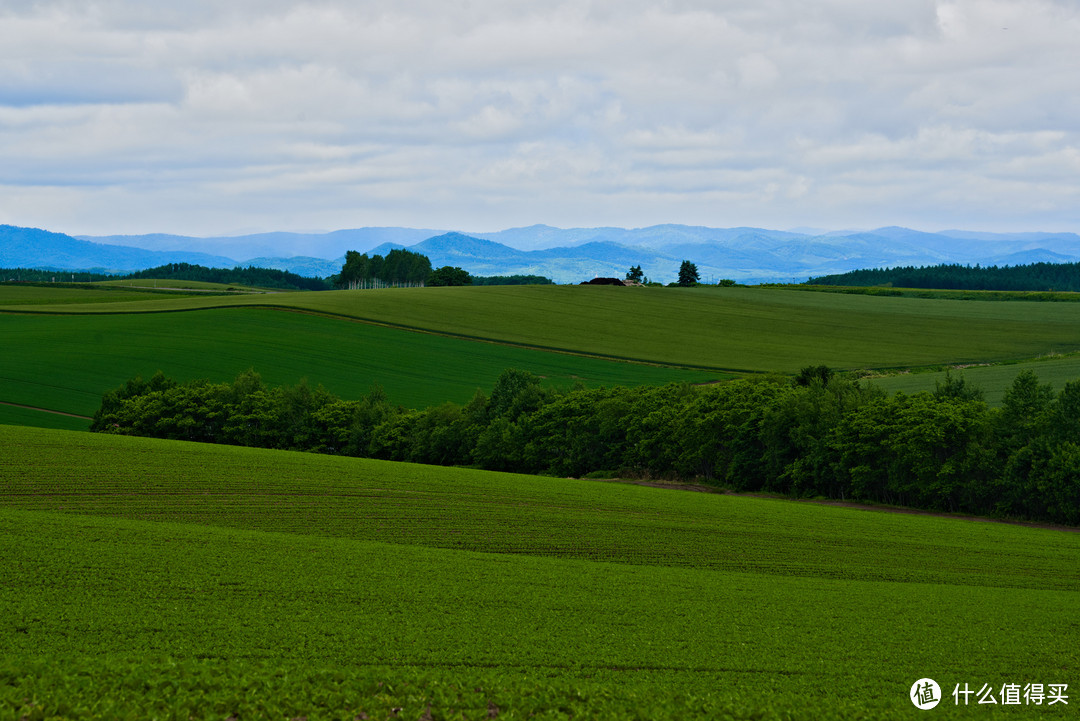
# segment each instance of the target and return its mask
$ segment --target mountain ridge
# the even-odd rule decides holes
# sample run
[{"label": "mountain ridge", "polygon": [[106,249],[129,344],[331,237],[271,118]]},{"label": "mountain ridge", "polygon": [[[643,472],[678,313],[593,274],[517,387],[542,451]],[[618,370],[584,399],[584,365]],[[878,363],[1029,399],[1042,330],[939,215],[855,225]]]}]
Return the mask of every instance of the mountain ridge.
[{"label": "mountain ridge", "polygon": [[[257,265],[308,275],[328,275],[340,269],[346,249],[382,255],[397,247],[427,254],[434,266],[459,266],[476,275],[542,274],[561,283],[575,283],[598,276],[622,276],[631,265],[640,265],[647,277],[663,282],[674,280],[682,260],[694,261],[705,283],[727,277],[740,282],[800,282],[808,278],[866,268],[948,263],[994,265],[1044,261],[1069,262],[1080,260],[1080,235],[1073,233],[985,233],[957,230],[932,233],[894,226],[858,231],[830,231],[812,234],[743,226],[728,228],[666,224],[631,229],[608,227],[563,229],[541,224],[492,232],[472,233],[398,227],[372,227],[316,233],[265,233],[227,238],[198,238],[160,233],[137,236],[71,236],[40,229],[0,225],[0,267],[33,267],[73,271],[98,269],[125,273],[177,261],[222,267]],[[100,241],[121,239],[131,245],[116,245]],[[324,252],[292,252],[315,248]],[[217,248],[219,253],[201,252]]]}]

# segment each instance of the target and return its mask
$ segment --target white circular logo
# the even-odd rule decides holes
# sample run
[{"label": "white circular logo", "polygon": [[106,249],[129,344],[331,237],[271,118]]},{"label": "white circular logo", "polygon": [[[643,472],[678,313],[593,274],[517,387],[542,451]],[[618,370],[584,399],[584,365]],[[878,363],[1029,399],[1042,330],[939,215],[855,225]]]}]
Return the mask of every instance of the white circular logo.
[{"label": "white circular logo", "polygon": [[939,685],[933,679],[927,678],[921,678],[912,685],[910,693],[910,697],[914,705],[921,710],[928,710],[937,706],[941,699],[941,693]]}]

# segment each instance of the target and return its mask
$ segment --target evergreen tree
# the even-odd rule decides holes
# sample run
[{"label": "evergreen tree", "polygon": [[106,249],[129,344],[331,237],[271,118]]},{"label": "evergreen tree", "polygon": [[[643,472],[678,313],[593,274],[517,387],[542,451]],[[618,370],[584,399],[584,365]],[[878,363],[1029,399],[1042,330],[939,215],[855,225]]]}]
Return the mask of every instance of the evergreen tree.
[{"label": "evergreen tree", "polygon": [[699,273],[696,265],[688,260],[684,260],[680,267],[678,277],[678,286],[692,286],[697,284],[700,279]]}]

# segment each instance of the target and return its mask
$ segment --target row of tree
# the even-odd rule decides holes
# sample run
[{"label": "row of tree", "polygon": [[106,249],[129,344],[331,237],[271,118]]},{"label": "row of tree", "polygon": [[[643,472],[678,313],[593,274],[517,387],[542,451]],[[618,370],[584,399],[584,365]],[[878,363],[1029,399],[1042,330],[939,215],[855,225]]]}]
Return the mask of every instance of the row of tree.
[{"label": "row of tree", "polygon": [[211,268],[195,264],[181,263],[168,264],[123,275],[112,276],[112,280],[141,279],[185,280],[290,290],[328,290],[330,286],[327,281],[321,278],[305,277],[289,271],[259,267]]},{"label": "row of tree", "polygon": [[149,279],[198,281],[234,285],[271,288],[286,290],[328,290],[331,286],[326,280],[298,275],[289,271],[258,267],[212,268],[190,263],[171,263],[126,274],[113,274],[97,272],[36,270],[32,269],[0,269],[0,280],[23,282],[94,282],[108,280]]},{"label": "row of tree", "polygon": [[377,254],[372,256],[356,251],[347,251],[345,258],[345,262],[340,273],[330,278],[330,282],[336,287],[353,290],[360,289],[395,287],[423,287],[432,273],[431,259],[422,254],[402,249],[394,249],[389,251],[385,257]]},{"label": "row of tree", "polygon": [[850,286],[890,286],[903,288],[973,290],[1028,291],[1080,291],[1080,263],[1036,263],[1031,265],[974,267],[956,264],[945,264],[923,267],[912,266],[883,269],[866,269],[808,279],[807,284]]},{"label": "row of tree", "polygon": [[331,277],[330,281],[336,288],[357,289],[395,287],[491,285],[552,284],[551,280],[541,276],[528,275],[494,276],[489,277],[473,276],[460,267],[443,266],[433,270],[430,260],[426,255],[406,250],[393,249],[385,257],[378,255],[370,256],[354,251],[348,251],[341,273]]},{"label": "row of tree", "polygon": [[866,500],[931,509],[1080,525],[1080,381],[1070,383],[1057,395],[1028,370],[1017,377],[1000,409],[989,407],[963,379],[948,378],[934,393],[888,395],[818,367],[805,369],[794,381],[777,377],[738,381],[701,388],[687,386],[551,390],[528,372],[505,370],[488,395],[480,392],[466,405],[449,403],[417,411],[394,406],[377,387],[362,400],[342,401],[320,388],[266,386],[255,372],[242,373],[233,383],[175,383],[158,374],[148,381],[137,379],[106,395],[92,425],[98,431],[448,465],[471,465],[487,469],[570,476],[609,471],[642,477],[702,479],[738,490]]},{"label": "row of tree", "polygon": [[[691,287],[700,284],[700,274],[696,264],[688,260],[684,260],[680,265],[677,281],[668,285],[670,286]],[[626,274],[626,280],[647,284],[649,280],[645,278],[640,264],[632,267]],[[728,287],[736,285],[735,281],[731,279],[720,279],[717,284],[724,287]]]},{"label": "row of tree", "polygon": [[53,270],[18,268],[0,268],[0,282],[43,283],[85,283],[113,279],[117,277],[104,272],[84,271]]}]

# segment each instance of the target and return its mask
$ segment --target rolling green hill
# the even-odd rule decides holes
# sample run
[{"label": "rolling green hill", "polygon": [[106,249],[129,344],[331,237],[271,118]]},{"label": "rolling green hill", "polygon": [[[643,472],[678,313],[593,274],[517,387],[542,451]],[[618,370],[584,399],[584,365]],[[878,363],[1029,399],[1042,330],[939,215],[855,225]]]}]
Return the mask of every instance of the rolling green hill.
[{"label": "rolling green hill", "polygon": [[[632,486],[25,428],[0,427],[0,464],[0,643],[0,701],[5,717],[316,718],[910,718],[912,682],[927,675],[940,682],[949,716],[986,718],[986,707],[953,705],[953,685],[1068,684],[1075,695],[1080,643],[1074,612],[1080,599],[1080,535],[1048,529]],[[1005,710],[1009,718],[1058,718],[1072,707],[1019,705]]]},{"label": "rolling green hill", "polygon": [[[1008,362],[1080,350],[1080,304],[974,301],[813,293],[773,288],[682,289],[543,286],[436,288],[272,294],[249,296],[158,295],[135,289],[32,288],[0,286],[0,337],[8,351],[0,357],[0,400],[90,416],[103,392],[138,374],[147,376],[159,369],[181,380],[202,377],[221,382],[252,366],[271,383],[290,384],[304,377],[346,398],[357,398],[375,383],[383,385],[393,401],[412,407],[465,401],[507,367],[528,369],[556,384],[634,384],[717,380],[735,372],[793,372],[807,365],[825,364],[840,369],[891,368]],[[932,378],[882,379],[886,388],[933,389]],[[1003,370],[986,372],[992,397],[999,397],[1015,373]],[[19,423],[25,415],[0,406],[0,420]],[[1054,365],[1056,375],[1072,373],[1071,364]],[[42,415],[40,424],[55,426],[58,420]],[[635,363],[613,363],[596,359],[626,359]]]},{"label": "rolling green hill", "polygon": [[752,371],[793,371],[811,362],[842,368],[896,367],[1024,358],[1048,353],[1080,350],[1080,304],[986,302],[816,294],[773,288],[622,288],[582,286],[499,286],[342,291],[314,294],[283,294],[238,298],[172,298],[103,304],[86,303],[44,308],[11,304],[3,310],[76,313],[138,313],[227,307],[271,307],[307,311],[463,337],[665,364]]},{"label": "rolling green hill", "polygon": [[[409,407],[426,407],[448,401],[466,403],[480,387],[489,391],[497,376],[509,366],[543,375],[547,384],[568,387],[580,382],[588,386],[659,384],[673,381],[704,382],[726,377],[724,373],[687,370],[618,362],[412,332],[340,319],[261,308],[229,308],[179,313],[83,315],[0,315],[0,401],[89,416],[99,408],[103,393],[138,375],[148,378],[159,370],[179,380],[202,378],[224,382],[253,367],[271,384],[294,384],[304,377],[346,399],[361,398],[376,383],[384,388],[392,402]],[[0,421],[70,428],[73,419],[0,405]]]},{"label": "rolling green hill", "polygon": [[[948,371],[954,377],[963,376],[965,380],[981,389],[987,402],[992,406],[1000,406],[1005,392],[1012,384],[1017,375],[1024,370],[1032,370],[1042,383],[1048,383],[1058,392],[1066,383],[1080,378],[1080,356],[1074,355],[1051,357],[1026,362],[989,365],[977,365]],[[934,391],[938,383],[944,383],[947,371],[907,373],[868,378],[865,382],[874,384],[890,392],[902,391],[909,394],[925,391]]]},{"label": "rolling green hill", "polygon": [[132,313],[230,306],[279,307],[472,338],[601,356],[713,369],[792,372],[809,363],[823,363],[837,368],[896,367],[1030,358],[1048,353],[1080,350],[1080,304],[1045,304],[854,296],[768,288],[688,289],[569,286],[519,286],[403,289],[279,294],[239,298],[176,298],[120,303],[41,307],[10,305],[5,310],[76,313]]}]

